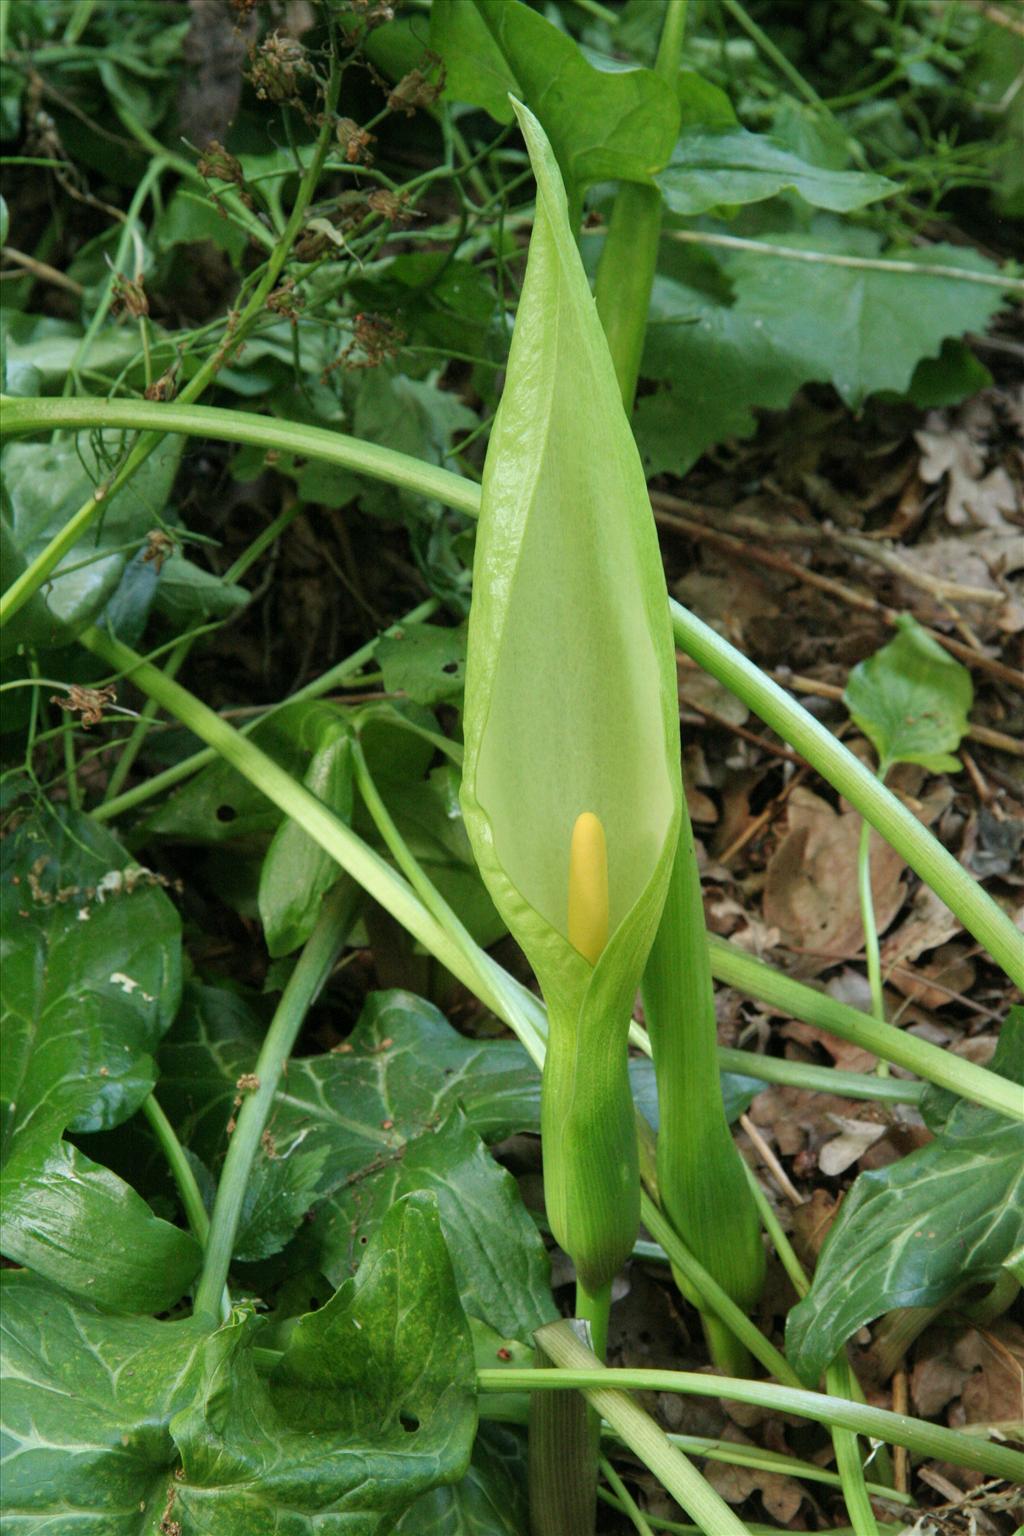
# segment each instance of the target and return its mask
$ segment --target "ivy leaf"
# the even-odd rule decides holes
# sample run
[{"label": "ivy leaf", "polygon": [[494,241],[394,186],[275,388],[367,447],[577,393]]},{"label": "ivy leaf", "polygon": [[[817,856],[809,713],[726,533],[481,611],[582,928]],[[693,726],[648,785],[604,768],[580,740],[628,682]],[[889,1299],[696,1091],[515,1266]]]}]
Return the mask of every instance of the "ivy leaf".
[{"label": "ivy leaf", "polygon": [[432,9],[431,45],[445,61],[450,96],[485,108],[501,122],[511,122],[508,92],[526,101],[544,126],[567,182],[577,195],[584,186],[603,179],[648,182],[669,159],[679,123],[679,105],[673,88],[652,71],[641,69],[600,70],[587,60],[571,37],[528,6],[503,0],[439,0]]},{"label": "ivy leaf", "polygon": [[189,1372],[206,1330],[191,1320],[162,1323],[149,1318],[111,1316],[71,1297],[25,1270],[4,1272],[0,1278],[3,1304],[3,1374],[4,1504],[6,1519],[23,1531],[89,1530],[91,1536],[146,1536],[157,1529],[174,1486],[173,1469],[178,1457],[168,1429],[171,1417],[187,1401]]},{"label": "ivy leaf", "polygon": [[300,1133],[287,1147],[269,1144],[265,1139],[254,1161],[246,1187],[233,1256],[238,1262],[255,1262],[276,1254],[285,1246],[312,1205],[323,1176],[328,1149],[325,1145],[307,1149],[302,1146],[306,1136]]},{"label": "ivy leaf", "polygon": [[164,1310],[178,1300],[198,1269],[200,1252],[192,1236],[156,1218],[134,1189],[61,1138],[66,1128],[83,1133],[118,1125],[133,1114],[154,1084],[153,1052],[172,1019],[180,996],[180,920],[155,877],[135,864],[111,835],[88,817],[54,810],[28,819],[5,841],[0,907],[3,931],[2,1164],[5,1254],[101,1306],[139,1312]]},{"label": "ivy leaf", "polygon": [[919,764],[933,772],[958,771],[962,764],[952,755],[968,729],[974,690],[970,672],[935,641],[909,613],[898,616],[899,634],[873,656],[859,663],[850,674],[843,698],[855,724],[868,737],[877,752],[882,772],[898,762]]},{"label": "ivy leaf", "polygon": [[184,1477],[176,1483],[174,1514],[186,1536],[217,1530],[219,1536],[246,1536],[255,1530],[346,1532],[346,1536],[384,1536],[410,1501],[437,1485],[460,1480],[467,1468],[476,1425],[472,1345],[431,1196],[410,1195],[391,1210],[354,1279],[348,1280],[322,1309],[299,1319],[284,1355],[267,1383],[257,1375],[251,1350],[258,1335],[252,1318],[240,1319],[208,1340],[196,1399],[172,1420],[172,1432],[182,1457]]},{"label": "ivy leaf", "polygon": [[785,191],[794,191],[813,206],[839,212],[853,211],[896,192],[896,184],[881,175],[825,168],[806,161],[766,135],[754,134],[738,126],[715,131],[701,125],[683,128],[669,162],[656,178],[668,209],[675,214],[690,217],[727,205],[742,205],[763,201]]},{"label": "ivy leaf", "polygon": [[[995,1282],[1005,1261],[1024,1240],[1024,1125],[961,1099],[950,1112],[934,1142],[887,1167],[860,1174],[843,1203],[824,1246],[809,1294],[790,1312],[786,1332],[786,1354],[803,1379],[812,1385],[850,1336],[865,1323],[895,1308],[937,1306],[970,1285]],[[1004,1023],[992,1069],[1024,1085],[1024,1009],[1015,1008]]]},{"label": "ivy leaf", "polygon": [[[476,1297],[481,1311],[501,1331],[526,1333],[545,1319],[549,1295],[544,1247],[508,1176],[485,1153],[481,1144],[539,1125],[539,1075],[517,1041],[466,1041],[433,1006],[403,992],[372,995],[356,1028],[339,1052],[289,1061],[286,1086],[276,1098],[269,1127],[278,1147],[302,1137],[302,1159],[322,1158],[319,1178],[288,1195],[289,1160],[279,1162],[263,1199],[275,1193],[275,1217],[290,1218],[293,1231],[310,1204],[324,1206],[315,1224],[303,1230],[302,1246],[314,1249],[309,1262],[339,1280],[362,1250],[352,1230],[355,1215],[361,1237],[372,1235],[392,1200],[408,1189],[435,1189],[459,1282]],[[224,1155],[238,1077],[253,1068],[263,1029],[241,999],[220,989],[192,986],[171,1036],[161,1051],[161,1102],[192,1150],[214,1167]],[[464,1177],[473,1192],[476,1214],[470,1218],[460,1194]],[[268,1220],[257,1200],[248,1219],[256,1227]],[[278,1240],[288,1221],[274,1228]],[[294,1171],[308,1171],[300,1160]]]}]

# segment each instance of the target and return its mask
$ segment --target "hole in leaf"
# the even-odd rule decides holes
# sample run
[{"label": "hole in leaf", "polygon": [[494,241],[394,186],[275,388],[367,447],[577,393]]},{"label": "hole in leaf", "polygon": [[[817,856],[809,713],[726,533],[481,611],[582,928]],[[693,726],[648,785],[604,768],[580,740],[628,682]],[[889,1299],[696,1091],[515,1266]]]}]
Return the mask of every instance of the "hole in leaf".
[{"label": "hole in leaf", "polygon": [[459,663],[454,660],[444,664],[440,670],[449,675],[453,675],[457,673],[459,669]]},{"label": "hole in leaf", "polygon": [[405,1411],[401,1411],[399,1415],[399,1422],[404,1430],[409,1433],[414,1433],[420,1428],[420,1420],[415,1414]]},{"label": "hole in leaf", "polygon": [[234,807],[226,803],[217,807],[215,814],[218,821],[222,823],[228,823],[236,819],[238,813]]}]

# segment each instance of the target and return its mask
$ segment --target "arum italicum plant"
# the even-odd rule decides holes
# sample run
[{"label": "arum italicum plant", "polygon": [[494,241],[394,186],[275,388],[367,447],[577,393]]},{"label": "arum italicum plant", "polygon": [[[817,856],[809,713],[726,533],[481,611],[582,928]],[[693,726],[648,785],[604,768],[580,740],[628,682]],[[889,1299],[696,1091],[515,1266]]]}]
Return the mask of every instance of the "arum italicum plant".
[{"label": "arum italicum plant", "polygon": [[576,1266],[579,1311],[591,1321],[601,1351],[609,1289],[637,1237],[640,1195],[635,1117],[627,1071],[627,1038],[632,1006],[664,902],[680,821],[679,737],[673,642],[667,615],[665,582],[643,474],[596,309],[569,225],[566,198],[553,153],[535,117],[515,104],[537,181],[536,215],[503,394],[484,468],[467,657],[463,810],[474,852],[495,903],[535,970],[550,1019],[541,1113],[546,1207],[551,1229]]}]

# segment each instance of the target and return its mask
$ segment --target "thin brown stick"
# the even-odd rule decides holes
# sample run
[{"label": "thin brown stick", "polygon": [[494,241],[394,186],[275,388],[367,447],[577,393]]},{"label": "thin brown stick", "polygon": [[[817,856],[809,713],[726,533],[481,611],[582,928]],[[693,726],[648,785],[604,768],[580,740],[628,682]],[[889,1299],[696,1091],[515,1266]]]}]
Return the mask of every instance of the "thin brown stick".
[{"label": "thin brown stick", "polygon": [[[802,675],[785,672],[768,672],[774,681],[793,692],[841,701],[845,691],[836,685]],[[1024,758],[1024,742],[992,728],[977,724],[970,724],[966,735],[974,741],[1014,756]]]},{"label": "thin brown stick", "polygon": [[744,1113],[739,1118],[739,1123],[747,1135],[765,1166],[771,1174],[783,1195],[795,1206],[801,1206],[805,1200],[796,1189],[772,1149],[748,1115]]},{"label": "thin brown stick", "polygon": [[[835,545],[887,569],[917,588],[936,598],[996,607],[1007,601],[1005,594],[996,590],[971,586],[920,570],[898,553],[890,544],[833,527],[789,522],[770,526],[750,516],[734,512],[729,515],[730,526],[760,541]],[[650,497],[653,506],[678,515],[694,517],[703,524],[714,526],[714,509],[661,492],[651,492]]]},{"label": "thin brown stick", "polygon": [[[782,554],[750,545],[743,540],[688,517],[656,510],[655,515],[658,522],[665,526],[720,546],[733,554],[738,553],[789,576],[802,583],[826,592],[848,606],[875,614],[891,627],[897,627],[898,612],[868,595],[858,592],[835,579],[810,570]],[[922,625],[930,637],[970,667],[985,671],[1018,690],[1024,689],[1024,674],[987,655],[928,626]]]},{"label": "thin brown stick", "polygon": [[[895,1488],[902,1493],[909,1493],[909,1456],[905,1446],[893,1446],[893,1468]],[[901,1365],[894,1374],[892,1382],[892,1410],[905,1415],[908,1411],[908,1380],[905,1366]]]},{"label": "thin brown stick", "polygon": [[83,286],[57,269],[20,251],[6,245],[0,248],[0,255],[26,270],[18,276],[31,276],[36,279],[64,289],[79,297],[85,292]]},{"label": "thin brown stick", "polygon": [[728,731],[757,746],[767,753],[803,767],[803,760],[789,749],[771,741],[753,731],[732,721],[700,704],[684,698],[682,702],[684,713],[681,718],[686,719],[685,711],[692,710],[699,716],[708,720]]}]

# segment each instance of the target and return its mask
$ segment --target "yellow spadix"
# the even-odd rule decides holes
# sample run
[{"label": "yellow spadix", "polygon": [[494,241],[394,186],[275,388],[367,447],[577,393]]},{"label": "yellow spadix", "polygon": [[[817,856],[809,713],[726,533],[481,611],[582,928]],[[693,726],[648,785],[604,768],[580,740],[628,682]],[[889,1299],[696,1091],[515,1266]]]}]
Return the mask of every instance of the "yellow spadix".
[{"label": "yellow spadix", "polygon": [[567,926],[569,941],[592,965],[596,964],[608,940],[609,917],[608,868],[606,840],[602,822],[593,812],[585,811],[578,816],[573,829],[570,848],[568,887],[568,919]]}]

